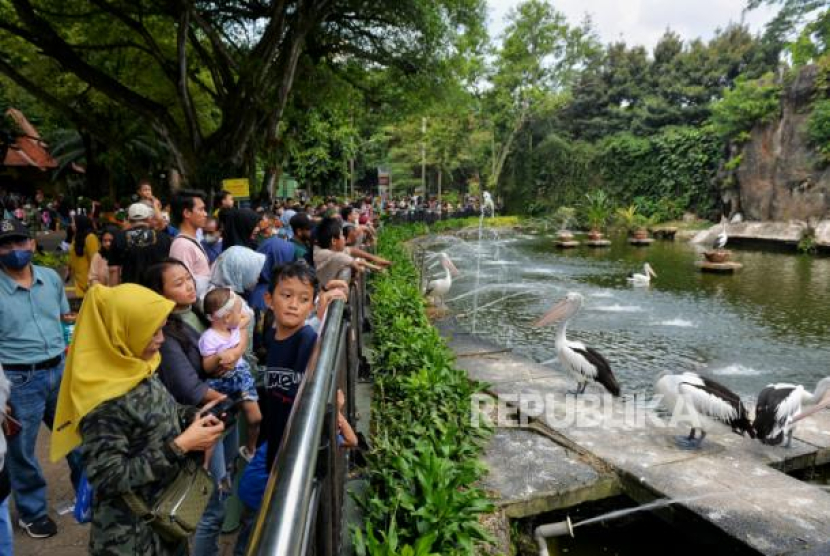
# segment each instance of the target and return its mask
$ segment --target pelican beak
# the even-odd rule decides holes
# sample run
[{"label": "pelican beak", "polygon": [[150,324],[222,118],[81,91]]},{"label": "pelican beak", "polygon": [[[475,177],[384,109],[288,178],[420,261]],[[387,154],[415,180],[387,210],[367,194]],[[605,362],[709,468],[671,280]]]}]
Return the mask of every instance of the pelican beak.
[{"label": "pelican beak", "polygon": [[448,258],[444,260],[444,266],[448,269],[449,269],[452,276],[456,277],[460,274],[458,270],[455,266],[453,262]]},{"label": "pelican beak", "polygon": [[567,316],[570,308],[569,300],[565,299],[559,302],[549,309],[549,310],[531,325],[535,327],[541,327],[558,321]]},{"label": "pelican beak", "polygon": [[649,267],[649,272],[652,277],[657,278],[657,275],[651,267]]}]

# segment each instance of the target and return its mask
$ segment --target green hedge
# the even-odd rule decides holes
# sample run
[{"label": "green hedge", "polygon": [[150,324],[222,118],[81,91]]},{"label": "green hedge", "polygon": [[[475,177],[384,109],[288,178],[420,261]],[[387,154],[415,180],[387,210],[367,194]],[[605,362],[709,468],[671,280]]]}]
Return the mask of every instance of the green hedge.
[{"label": "green hedge", "polygon": [[[472,554],[476,542],[489,540],[480,523],[479,515],[492,511],[492,504],[484,492],[475,485],[485,471],[478,459],[491,430],[471,426],[469,398],[483,387],[469,380],[465,372],[454,367],[453,355],[427,318],[416,269],[402,243],[428,231],[425,225],[385,227],[379,239],[379,255],[394,261],[388,272],[372,277],[372,320],[374,334],[372,364],[375,383],[373,406],[373,449],[368,458],[368,492],[359,500],[365,515],[364,527],[353,534],[358,555],[451,555]],[[455,222],[456,228],[471,221]]]}]

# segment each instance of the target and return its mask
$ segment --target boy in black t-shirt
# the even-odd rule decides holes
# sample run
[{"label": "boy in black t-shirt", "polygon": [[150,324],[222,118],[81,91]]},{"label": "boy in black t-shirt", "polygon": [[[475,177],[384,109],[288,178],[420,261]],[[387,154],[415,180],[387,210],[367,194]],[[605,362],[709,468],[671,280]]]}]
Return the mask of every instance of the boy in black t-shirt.
[{"label": "boy in black t-shirt", "polygon": [[263,416],[260,441],[268,441],[267,468],[271,468],[281,441],[298,390],[302,381],[318,335],[311,326],[304,324],[313,309],[317,282],[314,272],[303,262],[294,262],[277,269],[265,297],[266,304],[273,310],[275,318],[275,328],[265,333],[264,343],[267,350],[266,363],[267,367],[264,379],[264,395],[259,398]]}]

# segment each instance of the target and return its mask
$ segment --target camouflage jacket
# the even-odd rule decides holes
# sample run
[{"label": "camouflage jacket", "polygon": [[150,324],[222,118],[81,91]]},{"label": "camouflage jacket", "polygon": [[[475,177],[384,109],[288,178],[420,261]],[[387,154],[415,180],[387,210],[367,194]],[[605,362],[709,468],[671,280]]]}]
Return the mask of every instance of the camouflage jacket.
[{"label": "camouflage jacket", "polygon": [[155,374],[121,397],[104,402],[83,418],[80,425],[82,438],[81,451],[87,476],[94,491],[92,527],[90,533],[90,554],[103,556],[164,555],[182,555],[186,549],[185,543],[171,544],[164,541],[128,508],[120,495],[131,490],[150,505],[177,474],[185,460],[171,449],[170,443],[194,417],[196,409],[178,405]]}]

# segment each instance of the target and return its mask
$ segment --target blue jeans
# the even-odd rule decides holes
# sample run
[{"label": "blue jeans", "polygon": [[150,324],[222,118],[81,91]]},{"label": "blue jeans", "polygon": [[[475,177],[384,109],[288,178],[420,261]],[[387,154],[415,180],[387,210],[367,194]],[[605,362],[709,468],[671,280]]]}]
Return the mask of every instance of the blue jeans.
[{"label": "blue jeans", "polygon": [[8,504],[8,497],[0,505],[0,555],[5,556],[13,556],[13,534],[12,525],[9,513]]},{"label": "blue jeans", "polygon": [[193,536],[192,556],[217,556],[219,552],[218,539],[221,532],[225,516],[225,505],[231,494],[229,485],[233,484],[232,472],[239,445],[237,428],[235,424],[224,437],[222,441],[217,443],[209,464],[209,469],[215,480],[215,490]]},{"label": "blue jeans", "polygon": [[[35,454],[38,434],[41,422],[51,429],[53,423],[64,365],[63,359],[56,367],[41,370],[27,371],[5,370],[5,374],[11,383],[9,402],[12,408],[12,416],[21,423],[21,431],[9,439],[6,461],[9,471],[12,491],[19,516],[22,521],[29,523],[47,515],[46,482],[39,463]],[[82,468],[80,455],[76,450],[67,455],[72,485],[77,488]]]}]

